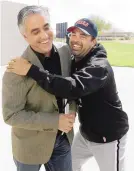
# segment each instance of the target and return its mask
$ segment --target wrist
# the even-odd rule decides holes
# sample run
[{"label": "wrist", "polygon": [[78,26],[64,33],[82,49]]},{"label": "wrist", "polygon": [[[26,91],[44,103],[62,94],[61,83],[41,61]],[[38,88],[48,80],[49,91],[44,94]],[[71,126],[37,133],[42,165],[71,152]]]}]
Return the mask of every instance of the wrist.
[{"label": "wrist", "polygon": [[29,71],[32,65],[31,63],[28,63],[26,69],[26,76]]}]

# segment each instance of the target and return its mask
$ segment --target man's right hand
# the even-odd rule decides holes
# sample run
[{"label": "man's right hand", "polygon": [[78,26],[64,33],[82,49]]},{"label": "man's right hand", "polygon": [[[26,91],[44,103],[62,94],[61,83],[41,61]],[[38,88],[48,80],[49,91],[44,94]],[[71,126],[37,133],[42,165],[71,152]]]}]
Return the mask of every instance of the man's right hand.
[{"label": "man's right hand", "polygon": [[59,128],[58,129],[63,132],[68,133],[72,128],[75,121],[75,115],[73,114],[60,114],[59,117]]}]

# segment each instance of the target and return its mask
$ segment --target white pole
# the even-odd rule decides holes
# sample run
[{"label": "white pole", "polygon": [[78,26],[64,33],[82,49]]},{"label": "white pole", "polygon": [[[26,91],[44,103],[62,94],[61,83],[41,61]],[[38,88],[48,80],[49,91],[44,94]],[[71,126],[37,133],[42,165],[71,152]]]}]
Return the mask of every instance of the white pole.
[{"label": "white pole", "polygon": [[[65,106],[66,104],[65,109],[65,114],[69,114],[69,104],[67,103],[67,99],[65,99]],[[64,133],[65,132],[62,132],[62,136]]]}]

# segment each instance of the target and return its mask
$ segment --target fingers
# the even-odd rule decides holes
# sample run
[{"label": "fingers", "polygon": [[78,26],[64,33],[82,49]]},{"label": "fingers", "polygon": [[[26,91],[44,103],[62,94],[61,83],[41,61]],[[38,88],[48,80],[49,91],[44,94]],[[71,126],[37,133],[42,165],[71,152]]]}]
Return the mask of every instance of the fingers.
[{"label": "fingers", "polygon": [[74,123],[75,122],[75,118],[73,117],[68,117],[67,115],[67,118],[69,122],[70,123]]},{"label": "fingers", "polygon": [[73,128],[74,122],[71,122],[69,121],[66,127],[67,130],[69,131]]},{"label": "fingers", "polygon": [[16,60],[17,58],[13,59],[9,62],[16,62]]},{"label": "fingers", "polygon": [[66,128],[58,129],[61,131],[67,133],[71,131],[73,127],[70,127]]},{"label": "fingers", "polygon": [[62,132],[68,133],[73,127],[73,125],[75,121],[75,119],[71,117],[68,117],[67,114],[63,115],[64,114],[60,114],[59,121],[59,130],[64,131]]},{"label": "fingers", "polygon": [[12,60],[13,61],[8,62],[8,64],[9,66],[14,64],[16,62]]},{"label": "fingers", "polygon": [[9,70],[14,68],[14,65],[16,61],[17,60],[13,59],[8,63],[7,68],[8,70],[9,68]]},{"label": "fingers", "polygon": [[76,116],[76,114],[74,113],[70,113],[72,114],[66,114],[67,117],[71,118],[75,118]]},{"label": "fingers", "polygon": [[70,130],[65,129],[61,131],[64,131],[62,132],[68,133],[69,131]]},{"label": "fingers", "polygon": [[67,133],[72,130],[73,126],[68,126],[65,131],[69,131]]},{"label": "fingers", "polygon": [[13,65],[14,63],[18,63],[16,64],[21,63],[25,63],[29,62],[25,59],[21,57],[17,57],[13,59],[7,64],[9,65]]},{"label": "fingers", "polygon": [[61,130],[62,131],[66,133],[67,133],[72,130],[72,127],[68,127]]},{"label": "fingers", "polygon": [[7,68],[10,69],[14,68],[12,63],[8,63]]},{"label": "fingers", "polygon": [[8,61],[7,69],[10,69],[8,70],[15,68],[15,67],[18,63],[16,62],[20,61],[20,58],[16,58],[12,59],[9,63]]},{"label": "fingers", "polygon": [[7,66],[6,67],[6,72],[13,72],[14,66],[13,67],[13,62],[9,62]]},{"label": "fingers", "polygon": [[17,58],[13,59],[8,63],[10,65],[16,62]]},{"label": "fingers", "polygon": [[6,72],[13,72],[13,69],[7,69]]},{"label": "fingers", "polygon": [[65,115],[63,116],[67,118],[66,119],[67,126],[73,127],[73,125],[75,121],[75,119],[70,117],[70,118]]}]

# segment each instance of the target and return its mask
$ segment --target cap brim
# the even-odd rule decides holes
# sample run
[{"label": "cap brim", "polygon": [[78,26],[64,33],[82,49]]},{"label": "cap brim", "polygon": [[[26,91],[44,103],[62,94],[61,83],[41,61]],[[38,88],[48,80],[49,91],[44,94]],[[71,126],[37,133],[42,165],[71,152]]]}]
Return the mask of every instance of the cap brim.
[{"label": "cap brim", "polygon": [[77,28],[78,27],[72,26],[67,29],[68,32],[72,32],[73,30]]},{"label": "cap brim", "polygon": [[83,32],[88,35],[90,35],[87,31],[79,27],[73,26],[71,28],[70,26],[67,30],[67,32],[71,32],[75,30],[77,28],[81,30]]}]

